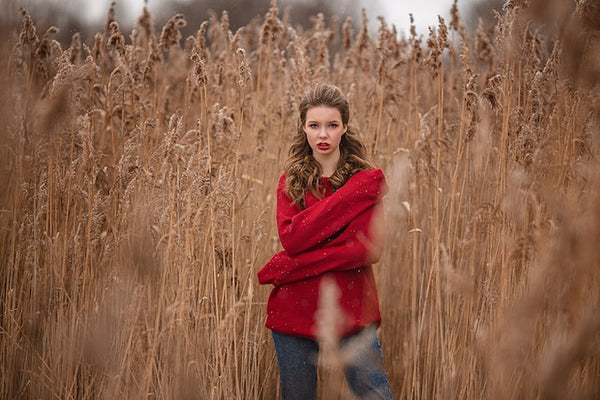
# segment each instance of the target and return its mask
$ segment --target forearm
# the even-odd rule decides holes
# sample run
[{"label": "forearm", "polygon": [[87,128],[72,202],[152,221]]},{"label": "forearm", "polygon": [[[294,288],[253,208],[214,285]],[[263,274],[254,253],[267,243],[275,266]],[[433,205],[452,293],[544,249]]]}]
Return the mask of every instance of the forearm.
[{"label": "forearm", "polygon": [[276,254],[259,273],[259,283],[264,284],[271,283],[277,285],[285,284],[312,277],[331,271],[352,270],[373,262],[377,261],[380,253],[375,255],[371,245],[373,241],[370,227],[373,216],[378,211],[378,206],[372,206],[357,217],[335,238],[313,249],[292,256],[288,252],[283,251]]},{"label": "forearm", "polygon": [[384,189],[385,183],[383,175],[379,169],[375,171],[366,171],[354,180],[352,178],[343,186],[334,193],[306,209],[299,212],[290,207],[284,194],[280,192],[278,196],[278,231],[280,240],[285,250],[291,255],[295,255],[313,248],[327,240],[353,221],[356,217],[378,202]]},{"label": "forearm", "polygon": [[353,243],[348,243],[344,245],[312,250],[295,256],[291,256],[284,250],[276,254],[258,273],[259,284],[271,284],[278,286],[296,281],[310,278],[330,271],[349,270],[359,268],[365,264],[366,250],[363,244],[356,239]]}]

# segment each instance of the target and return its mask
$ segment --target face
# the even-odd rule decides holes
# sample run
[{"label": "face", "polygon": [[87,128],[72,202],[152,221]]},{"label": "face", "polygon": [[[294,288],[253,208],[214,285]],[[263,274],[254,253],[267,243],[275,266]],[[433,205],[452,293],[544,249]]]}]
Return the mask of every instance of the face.
[{"label": "face", "polygon": [[341,112],[336,108],[323,105],[308,109],[306,113],[306,121],[303,127],[304,132],[306,133],[307,141],[313,152],[315,159],[322,164],[326,160],[338,162],[340,154],[339,145],[342,137],[348,127],[342,123]]}]

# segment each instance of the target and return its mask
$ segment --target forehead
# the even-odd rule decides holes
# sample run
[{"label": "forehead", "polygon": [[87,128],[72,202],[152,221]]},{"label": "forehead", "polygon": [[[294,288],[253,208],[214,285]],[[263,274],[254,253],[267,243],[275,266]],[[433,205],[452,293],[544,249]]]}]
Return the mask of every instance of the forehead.
[{"label": "forehead", "polygon": [[306,121],[311,120],[320,121],[324,120],[329,121],[341,121],[341,113],[337,108],[325,105],[321,105],[309,108],[306,113]]}]

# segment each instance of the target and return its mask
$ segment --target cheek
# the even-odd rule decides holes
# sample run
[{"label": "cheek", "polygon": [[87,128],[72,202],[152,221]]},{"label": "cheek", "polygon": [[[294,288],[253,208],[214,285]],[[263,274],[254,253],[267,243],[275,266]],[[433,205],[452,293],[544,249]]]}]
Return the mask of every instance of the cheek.
[{"label": "cheek", "polygon": [[304,137],[306,141],[310,141],[310,135],[308,131],[304,128],[302,128],[304,135]]},{"label": "cheek", "polygon": [[302,128],[305,136],[309,141],[310,139],[310,138],[314,136],[313,132],[308,128],[304,127]]}]

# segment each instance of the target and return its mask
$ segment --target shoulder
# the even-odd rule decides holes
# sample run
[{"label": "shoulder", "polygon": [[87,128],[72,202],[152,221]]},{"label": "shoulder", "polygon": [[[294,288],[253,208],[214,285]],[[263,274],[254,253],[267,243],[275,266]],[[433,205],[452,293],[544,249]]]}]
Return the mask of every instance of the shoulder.
[{"label": "shoulder", "polygon": [[287,191],[287,178],[285,173],[282,173],[279,178],[277,187],[277,191],[280,192],[286,193]]},{"label": "shoulder", "polygon": [[286,177],[286,175],[284,171],[280,176],[278,182],[280,185],[282,182],[285,183]]},{"label": "shoulder", "polygon": [[374,168],[369,170],[362,170],[357,172],[349,179],[347,183],[352,183],[352,185],[374,184],[376,186],[370,186],[382,194],[385,194],[388,190],[387,184],[383,170],[378,168]]},{"label": "shoulder", "polygon": [[382,170],[378,168],[373,168],[369,170],[361,170],[355,173],[350,179],[361,180],[384,180],[385,178],[384,174]]}]

